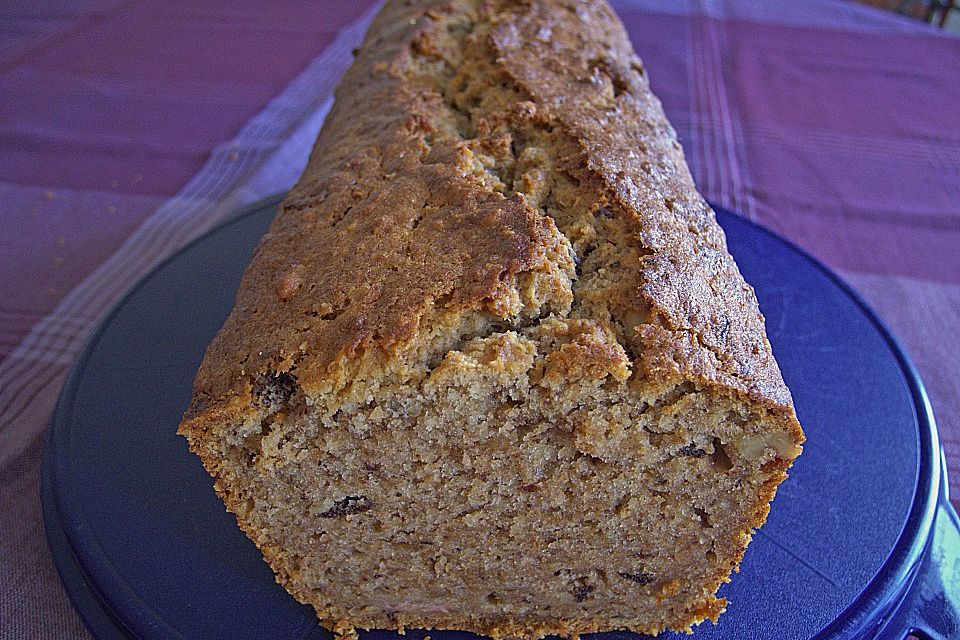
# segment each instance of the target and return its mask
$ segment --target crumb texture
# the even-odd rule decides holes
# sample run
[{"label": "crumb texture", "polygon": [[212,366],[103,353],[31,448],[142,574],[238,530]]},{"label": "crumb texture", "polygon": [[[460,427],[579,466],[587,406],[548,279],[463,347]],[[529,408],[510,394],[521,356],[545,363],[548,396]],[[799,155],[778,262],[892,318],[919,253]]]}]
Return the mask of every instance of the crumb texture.
[{"label": "crumb texture", "polygon": [[180,429],[215,480],[215,488],[286,587],[333,629],[418,627],[468,630],[500,638],[533,638],[617,629],[656,633],[718,618],[726,603],[714,594],[737,565],[804,439],[772,352],[755,296],[740,274],[709,206],[696,191],[676,138],[619,21],[605,2],[562,0],[396,1],[386,3],[347,73],[301,180],[286,199],[244,276],[234,310],[209,349],[195,380],[194,396]]}]

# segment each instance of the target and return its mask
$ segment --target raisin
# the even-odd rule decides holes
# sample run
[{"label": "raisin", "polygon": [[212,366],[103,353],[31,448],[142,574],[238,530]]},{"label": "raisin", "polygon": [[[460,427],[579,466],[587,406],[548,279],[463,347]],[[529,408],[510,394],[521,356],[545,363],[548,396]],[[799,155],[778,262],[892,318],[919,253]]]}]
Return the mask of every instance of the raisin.
[{"label": "raisin", "polygon": [[577,585],[573,587],[572,592],[577,602],[583,602],[589,598],[595,589],[595,585],[584,584],[582,585]]},{"label": "raisin", "polygon": [[718,320],[716,332],[718,342],[722,343],[726,343],[731,326],[731,319],[727,316],[723,316]]},{"label": "raisin", "polygon": [[706,455],[706,451],[703,449],[691,443],[679,449],[679,453],[682,455],[696,458],[700,458]]},{"label": "raisin", "polygon": [[365,496],[348,496],[334,503],[332,507],[318,516],[326,518],[341,517],[361,513],[369,510],[373,508],[373,504],[371,500]]},{"label": "raisin", "polygon": [[653,575],[643,572],[634,573],[622,572],[618,572],[618,575],[623,578],[641,585],[647,585],[653,582],[655,578]]},{"label": "raisin", "polygon": [[259,405],[266,407],[278,407],[290,401],[297,389],[297,377],[288,371],[281,373],[267,373],[260,376],[253,388],[253,395]]}]

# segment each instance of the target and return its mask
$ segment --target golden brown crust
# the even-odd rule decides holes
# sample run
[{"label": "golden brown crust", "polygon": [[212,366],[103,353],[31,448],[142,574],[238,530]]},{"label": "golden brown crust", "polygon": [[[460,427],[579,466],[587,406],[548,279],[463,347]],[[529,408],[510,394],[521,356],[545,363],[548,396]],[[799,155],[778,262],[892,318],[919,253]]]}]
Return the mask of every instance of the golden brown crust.
[{"label": "golden brown crust", "polygon": [[[292,577],[287,551],[248,519],[250,492],[235,479],[236,470],[219,459],[225,423],[241,424],[230,432],[261,441],[272,428],[282,430],[286,402],[297,396],[335,416],[340,407],[356,407],[390,384],[462,384],[478,371],[553,392],[569,420],[576,449],[606,463],[624,455],[637,436],[612,425],[621,419],[577,410],[576,398],[561,398],[569,389],[606,388],[618,399],[628,390],[639,412],[656,407],[656,425],[728,402],[767,431],[723,432],[748,465],[769,459],[747,510],[728,521],[742,539],[725,542],[698,596],[686,594],[682,611],[662,619],[558,618],[546,621],[436,614],[410,622],[468,629],[496,637],[568,635],[617,627],[655,633],[665,628],[684,629],[704,618],[716,619],[726,603],[712,596],[741,558],[751,531],[763,523],[772,497],[804,438],[771,350],[754,294],[737,270],[713,213],[694,187],[682,151],[620,22],[605,2],[564,0],[396,0],[384,6],[345,78],[301,180],[286,199],[243,278],[234,310],[208,350],[195,381],[193,400],[180,428],[217,480],[217,490],[289,590],[340,629],[384,623],[381,611],[367,618],[319,603],[316,592]],[[717,435],[694,447],[657,432],[649,440],[685,450],[696,458],[709,455],[724,474],[731,464]],[[657,584],[661,599],[678,599],[689,586],[667,581]],[[670,396],[696,391],[690,402]]]},{"label": "golden brown crust", "polygon": [[360,352],[375,349],[386,353],[414,337],[426,309],[438,305],[448,309],[497,308],[504,282],[543,263],[556,234],[552,221],[526,206],[520,198],[479,192],[446,165],[428,165],[392,179],[355,205],[334,225],[314,209],[298,210],[287,203],[259,247],[241,285],[237,306],[210,347],[198,376],[191,418],[231,396],[247,394],[247,383],[268,372],[281,372],[296,367],[299,381],[306,390],[321,386],[334,367]]},{"label": "golden brown crust", "polygon": [[[203,362],[188,415],[193,418],[234,396],[247,397],[249,382],[266,372],[296,369],[302,385],[321,389],[324,378],[360,351],[375,350],[385,353],[414,338],[424,312],[439,299],[445,307],[476,308],[494,302],[501,282],[532,267],[548,221],[518,198],[482,188],[467,174],[466,148],[431,146],[439,99],[405,77],[413,45],[430,40],[431,24],[449,3],[388,3],[343,83],[303,178],[286,201],[245,275],[234,310]],[[624,211],[645,256],[635,266],[623,265],[624,275],[637,278],[635,290],[616,302],[628,314],[654,315],[654,321],[641,326],[636,337],[639,373],[652,380],[681,379],[717,383],[785,408],[792,404],[769,347],[752,290],[743,282],[710,209],[696,191],[673,132],[620,23],[606,4],[539,1],[506,5],[490,35],[498,66],[528,95],[538,120],[563,129],[578,144],[576,152],[563,158],[561,169],[585,185],[607,193]],[[618,92],[614,107],[601,101],[607,91]]]}]

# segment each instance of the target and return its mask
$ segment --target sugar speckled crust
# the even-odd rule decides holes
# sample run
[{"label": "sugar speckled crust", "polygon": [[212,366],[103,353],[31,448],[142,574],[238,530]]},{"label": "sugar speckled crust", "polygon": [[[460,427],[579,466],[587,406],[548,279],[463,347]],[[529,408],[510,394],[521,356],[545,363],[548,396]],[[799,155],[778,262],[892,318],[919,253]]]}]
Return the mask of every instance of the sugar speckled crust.
[{"label": "sugar speckled crust", "polygon": [[[331,408],[353,406],[390,384],[441,380],[446,366],[452,379],[475,374],[458,354],[470,341],[518,330],[539,345],[554,345],[537,370],[543,385],[590,379],[615,381],[637,397],[652,397],[686,385],[762,411],[774,437],[751,441],[772,452],[752,512],[743,517],[742,535],[708,583],[711,595],[741,557],[752,529],[761,525],[777,487],[804,439],[767,338],[755,296],[738,271],[712,211],[695,189],[680,146],[619,21],[606,2],[564,0],[387,2],[340,87],[307,168],[259,246],[241,284],[235,308],[210,347],[195,380],[193,399],[180,427],[217,481],[218,490],[278,573],[280,582],[340,631],[382,623],[381,618],[341,618],[285,572],[287,554],[244,518],[243,492],[214,452],[224,424],[243,424],[248,432],[259,430],[269,408],[302,393],[308,403]],[[666,626],[683,629],[722,612],[723,602],[710,597],[674,620],[580,618],[567,622],[479,619],[439,612],[427,621],[440,628],[467,628],[497,637],[534,637],[621,628],[658,632]],[[584,426],[577,432],[578,448],[601,460],[620,445]],[[486,361],[519,362],[528,342],[504,338]]]}]

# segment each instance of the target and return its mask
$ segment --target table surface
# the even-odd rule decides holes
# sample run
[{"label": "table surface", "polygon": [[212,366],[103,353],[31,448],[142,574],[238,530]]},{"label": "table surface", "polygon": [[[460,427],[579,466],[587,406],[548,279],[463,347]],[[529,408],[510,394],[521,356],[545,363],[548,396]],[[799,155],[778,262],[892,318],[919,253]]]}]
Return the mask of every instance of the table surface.
[{"label": "table surface", "polygon": [[[3,4],[0,15],[0,260],[0,531],[0,637],[88,638],[59,584],[46,550],[37,495],[43,432],[68,370],[97,320],[119,295],[166,256],[244,204],[293,185],[331,101],[333,89],[373,12],[365,0],[287,0],[275,3],[195,1],[45,0]],[[707,198],[789,237],[842,274],[877,309],[909,350],[931,394],[955,488],[960,480],[960,146],[960,40],[906,19],[838,0],[774,3],[759,0],[623,0],[614,2],[678,133],[701,191]]]}]

